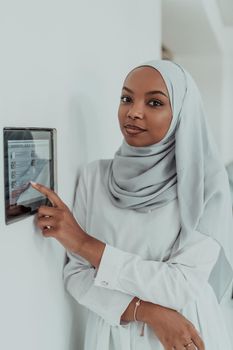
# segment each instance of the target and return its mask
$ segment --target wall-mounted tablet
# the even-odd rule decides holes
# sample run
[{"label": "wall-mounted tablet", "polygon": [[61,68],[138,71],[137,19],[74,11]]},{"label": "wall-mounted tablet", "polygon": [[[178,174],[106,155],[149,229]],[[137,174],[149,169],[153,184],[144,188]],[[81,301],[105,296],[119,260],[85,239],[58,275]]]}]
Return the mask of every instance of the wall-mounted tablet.
[{"label": "wall-mounted tablet", "polygon": [[4,128],[4,169],[5,191],[5,221],[8,224],[35,213],[39,206],[44,205],[50,205],[48,199],[30,186],[30,180],[42,184],[56,191],[56,161],[55,157],[56,151],[56,130],[47,128]]}]

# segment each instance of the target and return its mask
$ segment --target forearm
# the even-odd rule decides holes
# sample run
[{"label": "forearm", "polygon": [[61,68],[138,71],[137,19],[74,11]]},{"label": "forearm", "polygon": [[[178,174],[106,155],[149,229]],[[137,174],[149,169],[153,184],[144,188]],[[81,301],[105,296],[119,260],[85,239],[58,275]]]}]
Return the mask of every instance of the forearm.
[{"label": "forearm", "polygon": [[[90,262],[91,265],[97,268],[99,266],[106,244],[99,240],[89,235],[84,231],[83,231],[80,226],[79,231],[79,235],[77,235],[77,240],[75,245],[74,243],[74,247],[73,252],[79,255],[85,259]],[[80,236],[82,237],[80,240]]]},{"label": "forearm", "polygon": [[[136,315],[136,320],[139,321],[144,322],[148,324],[150,324],[150,319],[151,319],[150,315],[152,314],[152,308],[155,312],[157,305],[149,302],[143,301],[141,300],[140,306],[137,308]],[[127,322],[135,321],[134,318],[134,312],[136,303],[138,299],[137,297],[134,297],[131,301],[127,308],[124,312],[121,317],[121,320]]]},{"label": "forearm", "polygon": [[99,316],[112,326],[119,326],[120,324],[122,314],[129,304],[132,299],[132,296],[116,291],[111,291],[104,288],[95,287],[93,284],[95,269],[86,262],[79,256],[74,256],[69,252],[67,252],[70,258],[68,263],[65,265],[63,274],[64,278],[64,284],[66,289],[73,298],[80,304],[84,306]]},{"label": "forearm", "polygon": [[[218,244],[209,238],[204,238],[201,233],[201,241],[197,243],[197,238],[185,249],[176,254],[168,260],[164,261],[145,259],[138,254],[121,250],[117,247],[106,244],[94,282],[96,286],[100,286],[108,289],[117,290],[130,295],[135,296],[145,301],[164,306],[178,311],[182,309],[189,303],[197,299],[201,292],[198,285],[208,283],[209,274],[219,252],[219,248]],[[210,250],[207,255],[197,261],[195,259],[198,249],[204,252]],[[102,281],[108,282],[103,285]]]},{"label": "forearm", "polygon": [[[143,325],[140,336],[144,336],[144,324],[146,323],[155,334],[165,349],[175,349],[185,348],[187,344],[191,344],[196,348],[194,349],[204,350],[205,348],[201,335],[192,323],[187,319],[180,313],[172,309],[168,308],[149,302],[141,301],[141,302],[137,309],[136,314],[136,320],[143,322]],[[127,308],[124,312],[121,317],[121,321],[129,322],[134,321],[134,316],[135,304],[139,298],[133,298]]]}]

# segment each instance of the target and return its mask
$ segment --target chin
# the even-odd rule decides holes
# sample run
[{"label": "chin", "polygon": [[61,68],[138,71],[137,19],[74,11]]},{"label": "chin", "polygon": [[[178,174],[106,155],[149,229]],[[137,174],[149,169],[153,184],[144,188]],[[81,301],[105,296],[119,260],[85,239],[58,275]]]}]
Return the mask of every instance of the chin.
[{"label": "chin", "polygon": [[146,143],[144,140],[144,142],[141,140],[135,139],[137,138],[129,137],[131,138],[127,137],[124,137],[126,143],[131,146],[138,147],[144,147],[150,145],[150,143]]},{"label": "chin", "polygon": [[145,147],[153,145],[161,141],[159,140],[143,140],[137,137],[127,136],[129,135],[123,135],[124,137],[125,142],[129,145],[135,147]]}]

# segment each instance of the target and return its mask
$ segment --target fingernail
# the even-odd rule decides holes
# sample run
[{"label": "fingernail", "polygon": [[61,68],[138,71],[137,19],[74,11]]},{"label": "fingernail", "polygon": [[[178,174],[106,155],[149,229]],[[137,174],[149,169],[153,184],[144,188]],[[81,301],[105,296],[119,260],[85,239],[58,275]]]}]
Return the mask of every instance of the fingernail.
[{"label": "fingernail", "polygon": [[37,183],[32,181],[30,181],[31,184],[35,186],[37,185]]}]

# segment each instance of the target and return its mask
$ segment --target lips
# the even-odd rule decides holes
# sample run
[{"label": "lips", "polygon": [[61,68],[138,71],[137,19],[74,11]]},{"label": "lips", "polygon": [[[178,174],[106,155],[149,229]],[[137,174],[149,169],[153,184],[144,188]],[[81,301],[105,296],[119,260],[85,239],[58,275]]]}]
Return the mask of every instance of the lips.
[{"label": "lips", "polygon": [[147,130],[143,128],[136,125],[130,124],[125,124],[124,127],[127,133],[127,134],[132,135],[140,134],[141,133],[146,131]]},{"label": "lips", "polygon": [[145,131],[146,129],[143,128],[137,125],[132,124],[128,124],[128,123],[124,125],[125,128],[135,130]]}]

